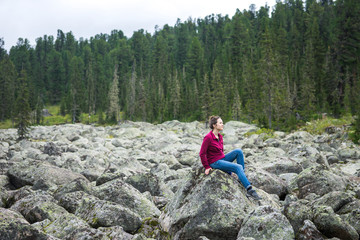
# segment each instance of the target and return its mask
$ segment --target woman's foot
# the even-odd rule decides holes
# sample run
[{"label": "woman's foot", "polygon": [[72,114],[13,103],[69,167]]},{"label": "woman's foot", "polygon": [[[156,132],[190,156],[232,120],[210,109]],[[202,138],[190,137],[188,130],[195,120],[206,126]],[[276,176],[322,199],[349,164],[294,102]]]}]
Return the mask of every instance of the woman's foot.
[{"label": "woman's foot", "polygon": [[247,197],[250,198],[254,199],[255,200],[260,200],[262,199],[257,193],[254,189],[249,189],[246,194]]}]

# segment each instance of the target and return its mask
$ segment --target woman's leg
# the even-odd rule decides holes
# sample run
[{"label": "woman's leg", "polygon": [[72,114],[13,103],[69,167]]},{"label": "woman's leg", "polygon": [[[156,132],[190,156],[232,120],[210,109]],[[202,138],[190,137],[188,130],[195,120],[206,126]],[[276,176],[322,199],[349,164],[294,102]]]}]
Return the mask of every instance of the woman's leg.
[{"label": "woman's leg", "polygon": [[229,162],[233,162],[236,158],[237,164],[240,164],[242,167],[244,171],[245,169],[244,160],[244,156],[242,150],[240,149],[236,149],[226,154],[224,159],[221,159]]},{"label": "woman's leg", "polygon": [[214,169],[219,169],[225,172],[235,172],[238,176],[239,181],[240,181],[245,188],[247,189],[252,186],[251,185],[246,176],[243,169],[242,165],[235,163],[230,162],[222,159],[223,160],[219,160],[214,163],[210,164],[210,166]]}]

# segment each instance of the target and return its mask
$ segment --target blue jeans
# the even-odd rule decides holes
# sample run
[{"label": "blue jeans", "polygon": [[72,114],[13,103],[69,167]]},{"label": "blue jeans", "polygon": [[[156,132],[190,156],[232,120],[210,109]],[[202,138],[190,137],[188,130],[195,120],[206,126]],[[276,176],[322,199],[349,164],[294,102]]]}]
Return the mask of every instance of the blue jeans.
[{"label": "blue jeans", "polygon": [[[233,172],[237,174],[239,180],[246,189],[248,189],[251,185],[246,176],[244,172],[245,167],[244,162],[244,157],[243,153],[241,149],[235,149],[225,155],[225,158],[219,160],[211,164],[210,165],[211,168],[215,169],[219,169],[230,174]],[[236,163],[232,162],[236,159]]]}]

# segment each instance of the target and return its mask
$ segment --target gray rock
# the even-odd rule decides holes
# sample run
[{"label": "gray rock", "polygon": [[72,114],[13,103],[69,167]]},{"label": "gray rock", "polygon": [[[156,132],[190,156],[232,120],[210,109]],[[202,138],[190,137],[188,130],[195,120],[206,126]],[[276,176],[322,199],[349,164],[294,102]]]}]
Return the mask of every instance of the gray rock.
[{"label": "gray rock", "polygon": [[66,240],[97,240],[129,240],[133,239],[133,235],[130,234],[125,232],[122,227],[118,226],[113,226],[115,227],[101,227],[97,229],[92,228],[82,229],[78,229],[73,232],[65,237]]},{"label": "gray rock", "polygon": [[27,221],[31,223],[38,222],[48,219],[52,221],[56,219],[58,216],[68,213],[65,209],[61,207],[56,204],[56,200],[50,195],[45,192],[41,191],[37,191],[32,193],[21,199],[11,206],[11,209],[20,212],[27,220]]},{"label": "gray rock", "polygon": [[353,196],[353,194],[347,192],[335,191],[326,194],[320,198],[318,199],[317,199],[311,203],[314,206],[323,206],[321,205],[329,206],[333,209],[334,213],[338,211],[347,204],[350,203],[355,200]]},{"label": "gray rock", "polygon": [[59,195],[57,195],[58,204],[64,208],[69,212],[71,213],[75,213],[76,211],[80,206],[84,197],[88,197],[92,196],[82,191],[76,191],[74,192],[66,193]]},{"label": "gray rock", "polygon": [[351,149],[345,148],[347,149],[342,149],[338,150],[338,154],[340,159],[344,161],[351,159],[356,159],[358,156],[357,151],[355,149]]},{"label": "gray rock", "polygon": [[77,178],[81,178],[86,179],[85,177],[80,174],[71,171],[66,169],[57,167],[52,165],[42,163],[40,162],[31,161],[27,162],[24,162],[16,164],[9,169],[7,174],[8,174],[11,183],[17,188],[22,187],[26,185],[35,185],[39,181],[43,182],[47,188],[53,185],[60,185],[68,183],[72,181]]},{"label": "gray rock", "polygon": [[56,190],[53,194],[56,199],[58,199],[63,195],[66,193],[76,192],[78,191],[82,191],[89,194],[92,194],[92,186],[90,182],[85,178],[77,178],[72,181],[65,184],[56,189]]},{"label": "gray rock", "polygon": [[2,188],[2,187],[9,190],[13,188],[13,187],[9,180],[8,176],[4,175],[0,175],[0,188]]},{"label": "gray rock", "polygon": [[357,208],[353,208],[349,213],[341,215],[340,216],[342,219],[343,220],[351,225],[357,232],[360,236],[360,211],[359,204],[357,204]]},{"label": "gray rock", "polygon": [[4,208],[7,207],[8,203],[7,204],[9,197],[8,193],[5,188],[1,187],[0,188],[0,208]]},{"label": "gray rock", "polygon": [[256,203],[249,200],[245,195],[245,191],[236,180],[224,172],[217,170],[213,171],[208,175],[203,175],[203,168],[198,168],[193,173],[182,185],[168,204],[160,218],[161,225],[164,230],[170,233],[172,239],[198,239],[201,235],[211,239],[229,239],[236,238],[241,223],[246,215],[254,208]]},{"label": "gray rock", "polygon": [[116,172],[114,173],[110,172],[106,172],[99,176],[96,180],[96,185],[98,186],[103,184],[109,181],[119,178],[123,179],[125,176],[126,175],[120,172]]},{"label": "gray rock", "polygon": [[129,177],[124,181],[137,189],[142,193],[146,191],[150,192],[152,196],[156,196],[160,195],[160,191],[159,180],[157,176],[151,173],[140,173]]},{"label": "gray rock", "polygon": [[282,239],[295,239],[294,231],[291,225],[285,216],[281,214],[279,210],[275,209],[270,206],[265,206],[258,207],[245,218],[241,226],[237,239],[241,239],[241,237],[252,237],[256,239],[271,239],[275,240]]},{"label": "gray rock", "polygon": [[270,194],[275,194],[279,196],[280,198],[284,198],[288,192],[287,185],[285,181],[284,181],[279,177],[263,170],[257,169],[253,169],[250,166],[248,171],[246,169],[246,173],[249,180],[252,184],[254,186],[261,189]]},{"label": "gray rock", "polygon": [[304,223],[304,224],[299,230],[297,237],[298,240],[322,240],[327,239],[320,231],[319,232],[314,224],[314,223],[309,220],[305,220]]},{"label": "gray rock", "polygon": [[301,199],[297,201],[293,201],[287,204],[285,204],[283,213],[287,218],[292,226],[296,236],[298,232],[303,226],[304,222],[304,220],[313,218],[312,210],[310,206],[309,201]]},{"label": "gray rock", "polygon": [[61,239],[66,239],[80,229],[90,229],[90,227],[85,221],[78,217],[73,214],[64,214],[59,216],[53,221],[46,219],[44,221],[33,224],[34,227],[43,232],[45,232],[54,237]]},{"label": "gray rock", "polygon": [[93,188],[94,192],[94,195],[103,200],[111,201],[119,204],[127,208],[143,217],[159,216],[160,212],[153,202],[150,201],[140,193],[137,189],[133,187],[129,184],[120,179],[115,179]]},{"label": "gray rock", "polygon": [[357,240],[359,239],[359,235],[353,227],[347,222],[342,220],[339,215],[335,214],[332,208],[327,206],[319,206],[313,209],[314,215],[313,221],[319,231],[329,238],[333,237],[337,237],[341,239]]},{"label": "gray rock", "polygon": [[345,191],[345,180],[341,177],[327,170],[320,166],[308,168],[303,171],[296,177],[295,181],[297,189],[291,189],[294,191],[298,191],[298,197],[303,198],[310,193],[315,193],[321,196],[327,193],[334,191]]},{"label": "gray rock", "polygon": [[113,203],[108,201],[100,200],[94,197],[90,196],[82,199],[82,204],[76,209],[75,215],[82,218],[90,225],[95,228],[102,227],[109,227],[118,225],[122,227],[125,231],[130,232],[135,232],[141,225],[141,221],[140,216],[126,208],[118,204]]},{"label": "gray rock", "polygon": [[60,147],[59,147],[53,142],[47,142],[44,146],[43,153],[47,154],[51,156],[61,156],[62,152]]},{"label": "gray rock", "polygon": [[48,236],[32,226],[24,219],[22,215],[15,211],[8,209],[0,208],[0,239],[5,240],[29,240],[33,239],[42,240],[46,240],[50,238]]}]

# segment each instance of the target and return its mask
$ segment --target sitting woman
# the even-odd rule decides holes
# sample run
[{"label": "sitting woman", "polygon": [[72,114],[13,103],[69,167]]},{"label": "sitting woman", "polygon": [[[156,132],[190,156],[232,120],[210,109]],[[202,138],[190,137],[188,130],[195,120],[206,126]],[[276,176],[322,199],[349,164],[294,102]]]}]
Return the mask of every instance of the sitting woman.
[{"label": "sitting woman", "polygon": [[[257,200],[261,199],[255,190],[253,189],[244,172],[245,167],[244,162],[244,157],[243,153],[241,149],[237,149],[230,152],[225,155],[223,147],[223,137],[219,132],[223,130],[223,123],[222,119],[218,116],[211,116],[209,120],[209,125],[212,130],[204,137],[199,156],[200,154],[201,161],[205,169],[205,174],[208,175],[211,169],[219,169],[230,174],[235,173],[240,181],[247,191],[246,196]],[[236,163],[232,162],[236,159]]]}]

